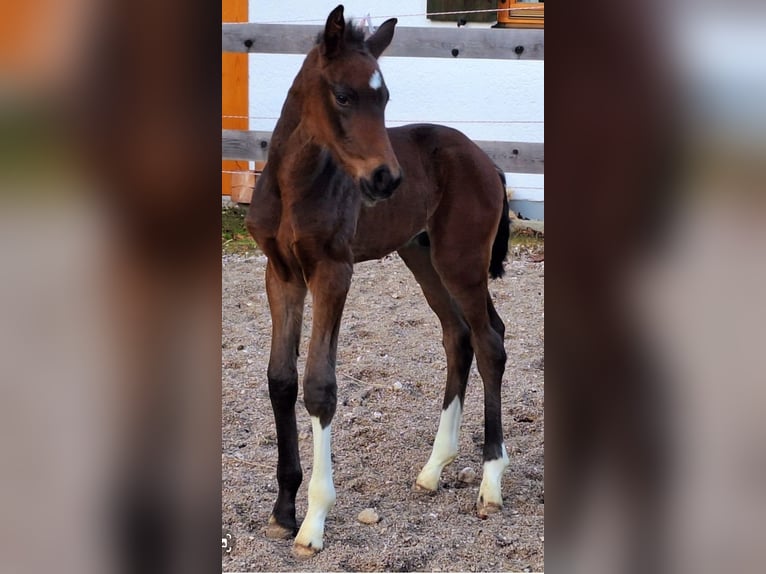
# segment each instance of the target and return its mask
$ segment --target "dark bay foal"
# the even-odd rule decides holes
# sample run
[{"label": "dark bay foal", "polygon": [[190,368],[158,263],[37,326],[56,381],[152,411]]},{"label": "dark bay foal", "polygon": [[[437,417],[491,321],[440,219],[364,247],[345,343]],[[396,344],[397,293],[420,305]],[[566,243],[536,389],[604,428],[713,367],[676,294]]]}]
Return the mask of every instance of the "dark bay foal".
[{"label": "dark bay foal", "polygon": [[[273,136],[267,165],[255,188],[247,219],[248,229],[268,257],[266,285],[273,326],[268,382],[278,438],[278,494],[266,533],[273,537],[296,536],[294,548],[298,555],[312,555],[323,548],[324,521],[335,500],[331,458],[331,424],[336,408],[336,351],[341,318],[355,262],[379,258],[396,250],[422,287],[427,301],[441,322],[448,372],[441,417],[431,456],[417,478],[415,489],[436,492],[443,467],[455,459],[467,380],[474,354],[484,386],[485,431],[483,476],[476,508],[481,517],[502,508],[501,477],[509,462],[503,440],[500,391],[506,360],[503,324],[488,293],[488,276],[501,277],[509,239],[508,207],[502,174],[479,148],[459,131],[425,123],[386,130],[383,117],[389,94],[377,61],[393,37],[396,18],[387,21],[368,39],[344,20],[342,5],[330,13],[323,34],[307,56],[287,96]],[[295,513],[295,496],[302,481],[295,413],[298,390],[297,359],[306,291],[312,291],[314,315],[303,383],[304,402],[312,420],[314,465],[308,491],[310,505],[299,531]]]}]

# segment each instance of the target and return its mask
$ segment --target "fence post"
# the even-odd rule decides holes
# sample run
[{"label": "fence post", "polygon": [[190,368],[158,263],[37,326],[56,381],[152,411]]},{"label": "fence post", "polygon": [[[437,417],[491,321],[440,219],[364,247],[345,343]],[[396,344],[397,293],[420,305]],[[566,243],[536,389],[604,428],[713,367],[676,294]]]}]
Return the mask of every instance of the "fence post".
[{"label": "fence post", "polygon": [[[222,116],[248,116],[249,112],[248,103],[248,55],[244,53],[236,53],[222,52]],[[249,172],[249,165],[247,161],[236,161],[228,160],[222,162],[222,170],[236,172],[241,170],[241,174],[222,173],[222,195],[236,195],[252,184],[252,176]],[[248,22],[248,0],[222,0],[222,22]],[[248,119],[244,118],[224,118],[222,120],[222,129],[232,129],[247,130],[249,126]]]}]

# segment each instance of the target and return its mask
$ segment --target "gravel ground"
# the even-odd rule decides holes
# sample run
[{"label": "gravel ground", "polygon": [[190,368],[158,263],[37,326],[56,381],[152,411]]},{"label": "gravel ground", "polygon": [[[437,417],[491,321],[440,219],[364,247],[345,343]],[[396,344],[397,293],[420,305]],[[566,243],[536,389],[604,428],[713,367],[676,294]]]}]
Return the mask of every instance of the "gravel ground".
[{"label": "gravel ground", "polygon": [[[276,495],[276,439],[265,374],[270,340],[270,323],[263,278],[266,258],[260,253],[223,255],[222,356],[223,396],[222,460],[223,492],[222,527],[236,539],[232,552],[223,557],[223,571],[543,571],[544,443],[543,342],[544,264],[531,252],[518,253],[506,266],[507,276],[490,284],[496,307],[507,325],[506,344],[508,361],[503,390],[505,437],[511,463],[503,478],[504,509],[484,521],[473,513],[481,477],[483,430],[482,385],[474,364],[467,392],[458,459],[443,472],[441,488],[434,497],[412,492],[415,477],[428,458],[438,422],[447,369],[438,324],[415,281],[397,255],[357,265],[341,328],[338,363],[338,408],[333,424],[333,454],[337,501],[326,523],[325,549],[315,557],[302,561],[292,557],[290,541],[266,539],[263,532]],[[311,423],[299,396],[298,421],[304,480],[298,494],[297,511],[299,518],[305,514],[311,465]],[[356,518],[365,508],[373,508],[381,520],[374,524],[361,524]],[[458,472],[469,466],[479,475],[471,484],[458,480]],[[307,347],[312,305],[308,297],[302,351]]]}]

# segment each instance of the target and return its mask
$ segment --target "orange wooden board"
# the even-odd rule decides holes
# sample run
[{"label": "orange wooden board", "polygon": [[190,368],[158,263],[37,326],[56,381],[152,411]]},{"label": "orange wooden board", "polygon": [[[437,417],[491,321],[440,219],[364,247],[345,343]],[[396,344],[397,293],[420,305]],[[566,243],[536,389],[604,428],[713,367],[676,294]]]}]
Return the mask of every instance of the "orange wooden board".
[{"label": "orange wooden board", "polygon": [[[222,53],[222,117],[222,129],[234,129],[247,130],[249,125],[247,119],[248,111],[248,54]],[[231,195],[234,187],[242,188],[242,179],[248,174],[230,174],[225,171],[248,171],[248,161],[222,161],[222,195]],[[222,22],[248,22],[248,0],[222,0]],[[228,118],[224,116],[246,116],[239,118]]]}]

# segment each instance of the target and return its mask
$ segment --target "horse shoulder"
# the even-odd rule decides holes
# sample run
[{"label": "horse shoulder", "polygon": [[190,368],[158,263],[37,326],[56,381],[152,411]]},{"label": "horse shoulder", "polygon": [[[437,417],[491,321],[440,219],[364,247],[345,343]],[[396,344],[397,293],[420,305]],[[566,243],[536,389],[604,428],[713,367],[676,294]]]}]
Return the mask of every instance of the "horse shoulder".
[{"label": "horse shoulder", "polygon": [[256,183],[246,217],[246,226],[256,241],[263,239],[270,236],[275,236],[281,220],[282,206],[278,183],[268,163]]},{"label": "horse shoulder", "polygon": [[283,280],[287,280],[290,275],[289,267],[280,252],[277,237],[282,217],[282,204],[281,195],[278,183],[273,171],[268,163],[256,184],[248,210],[245,221],[248,230],[258,245],[274,266],[278,274]]}]

